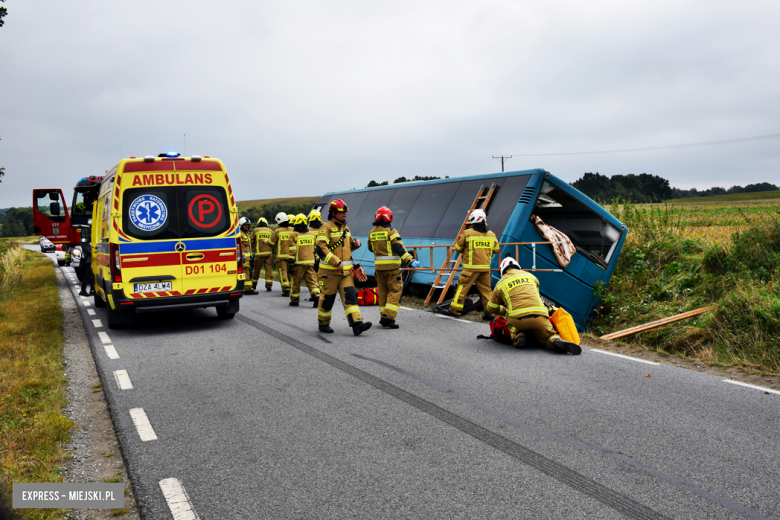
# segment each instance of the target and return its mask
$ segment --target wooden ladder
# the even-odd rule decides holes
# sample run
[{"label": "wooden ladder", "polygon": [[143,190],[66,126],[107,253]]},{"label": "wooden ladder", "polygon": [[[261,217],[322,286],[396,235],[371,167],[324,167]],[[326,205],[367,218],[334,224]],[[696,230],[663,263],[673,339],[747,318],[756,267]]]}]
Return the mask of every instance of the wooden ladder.
[{"label": "wooden ladder", "polygon": [[[428,305],[437,289],[441,289],[441,293],[436,304],[441,304],[444,300],[446,296],[462,260],[462,256],[455,249],[455,244],[465,229],[468,223],[468,218],[474,209],[482,209],[487,214],[490,205],[499,186],[494,183],[488,188],[484,185],[481,186],[473,203],[469,209],[453,244],[447,248],[447,252],[445,260],[434,281],[424,302],[424,308]],[[442,276],[445,271],[449,271],[446,281],[442,285],[441,280]],[[454,253],[458,258],[453,258]]]}]

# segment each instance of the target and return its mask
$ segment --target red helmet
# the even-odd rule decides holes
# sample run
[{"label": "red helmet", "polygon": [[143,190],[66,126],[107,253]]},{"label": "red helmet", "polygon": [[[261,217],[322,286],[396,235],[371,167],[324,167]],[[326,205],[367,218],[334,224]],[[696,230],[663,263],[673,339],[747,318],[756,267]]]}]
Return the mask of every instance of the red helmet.
[{"label": "red helmet", "polygon": [[391,223],[393,219],[393,215],[391,210],[385,206],[379,208],[376,212],[375,217],[375,221],[380,222],[384,222]]},{"label": "red helmet", "polygon": [[348,212],[348,206],[344,201],[340,199],[336,199],[331,202],[328,211],[329,213],[344,212]]}]

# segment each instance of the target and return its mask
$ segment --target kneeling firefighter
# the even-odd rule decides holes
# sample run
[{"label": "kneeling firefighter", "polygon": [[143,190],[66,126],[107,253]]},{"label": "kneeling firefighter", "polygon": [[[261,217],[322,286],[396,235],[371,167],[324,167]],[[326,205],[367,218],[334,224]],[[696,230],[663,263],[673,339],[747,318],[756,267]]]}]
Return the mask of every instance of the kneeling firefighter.
[{"label": "kneeling firefighter", "polygon": [[290,285],[288,273],[288,264],[291,258],[289,247],[289,239],[292,231],[289,227],[288,216],[285,212],[281,212],[276,215],[275,220],[278,225],[276,229],[267,243],[275,248],[276,258],[276,264],[279,271],[279,275],[282,288],[282,296],[290,296]]},{"label": "kneeling firefighter", "polygon": [[266,291],[271,291],[273,280],[273,249],[266,241],[271,238],[273,232],[268,226],[266,218],[260,217],[255,228],[253,229],[251,237],[254,256],[254,269],[252,279],[254,287],[259,287],[259,280],[261,271],[265,270],[265,281]]},{"label": "kneeling firefighter", "polygon": [[332,308],[337,294],[339,293],[347,316],[348,322],[356,336],[371,328],[371,322],[363,322],[358,305],[352,272],[351,251],[360,247],[360,241],[352,238],[351,233],[346,223],[348,208],[344,200],[336,199],[329,205],[328,220],[319,230],[316,242],[316,251],[321,261],[318,273],[321,292],[318,308],[318,319],[320,332],[332,333],[333,329],[330,326]]},{"label": "kneeling firefighter", "polygon": [[248,217],[242,217],[239,221],[240,231],[240,238],[243,255],[243,272],[245,273],[246,279],[244,282],[244,294],[254,295],[259,293],[253,289],[252,270],[251,266],[252,262],[252,252],[251,239],[249,231],[249,227],[251,222]]},{"label": "kneeling firefighter", "polygon": [[313,268],[315,256],[314,250],[317,233],[308,229],[305,216],[301,213],[290,219],[293,225],[293,232],[290,237],[290,250],[293,255],[292,286],[289,306],[299,306],[301,282],[304,278],[314,301],[313,308],[318,306],[320,290],[317,278]]},{"label": "kneeling firefighter", "polygon": [[420,262],[414,259],[411,254],[407,252],[402,242],[401,237],[397,230],[391,227],[393,217],[392,211],[384,206],[377,210],[375,215],[374,228],[370,231],[368,249],[375,254],[375,273],[381,318],[380,325],[385,328],[394,329],[400,328],[395,322],[399,307],[400,298],[403,288],[403,284],[400,270],[402,263],[414,267],[420,267]]},{"label": "kneeling firefighter", "polygon": [[532,333],[537,341],[548,348],[577,355],[581,353],[581,347],[575,343],[563,340],[556,332],[549,320],[548,308],[542,302],[539,292],[539,280],[530,273],[521,270],[520,265],[512,258],[508,256],[500,263],[500,270],[501,278],[490,296],[487,308],[490,313],[505,315],[514,346],[518,348],[525,346],[526,342],[526,332]]}]

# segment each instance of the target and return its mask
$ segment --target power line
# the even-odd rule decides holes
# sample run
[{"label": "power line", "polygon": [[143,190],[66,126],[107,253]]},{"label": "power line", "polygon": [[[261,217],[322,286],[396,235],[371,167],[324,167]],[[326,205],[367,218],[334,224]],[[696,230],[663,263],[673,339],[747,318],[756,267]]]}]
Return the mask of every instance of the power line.
[{"label": "power line", "polygon": [[495,157],[497,156],[492,156],[493,159],[500,159],[501,161],[501,171],[504,172],[504,165],[505,159],[508,159],[513,157],[511,156],[503,156]]},{"label": "power line", "polygon": [[780,134],[769,134],[767,135],[705,142],[649,147],[609,150],[559,153],[523,154],[514,154],[521,157],[556,156],[577,155],[596,154],[619,153],[682,148],[692,147],[709,146],[723,144],[730,144],[746,142],[776,139],[780,138]]}]

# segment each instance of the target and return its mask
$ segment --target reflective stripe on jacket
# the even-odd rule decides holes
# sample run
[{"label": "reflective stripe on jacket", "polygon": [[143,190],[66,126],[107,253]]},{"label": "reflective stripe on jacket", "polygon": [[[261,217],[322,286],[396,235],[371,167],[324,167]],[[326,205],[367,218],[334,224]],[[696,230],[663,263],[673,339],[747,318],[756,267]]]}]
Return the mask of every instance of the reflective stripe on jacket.
[{"label": "reflective stripe on jacket", "polygon": [[516,269],[510,269],[498,282],[489,299],[487,311],[497,314],[501,306],[505,307],[507,316],[516,318],[526,315],[536,315],[548,317],[548,309],[542,301],[538,291],[539,283],[537,278],[530,273]]},{"label": "reflective stripe on jacket", "polygon": [[497,254],[500,250],[496,236],[492,231],[480,232],[473,229],[467,229],[458,239],[455,245],[455,249],[462,254],[462,268],[478,272],[485,271],[489,271],[491,264],[493,254]]},{"label": "reflective stripe on jacket", "polygon": [[[332,219],[323,225],[318,231],[317,238],[315,243],[321,253],[320,269],[335,271],[339,263],[343,263],[345,267],[352,264],[351,249],[352,235],[346,223],[342,224],[337,223]],[[343,238],[339,245],[334,247]]]},{"label": "reflective stripe on jacket", "polygon": [[252,249],[256,256],[270,256],[273,251],[272,246],[265,242],[270,239],[273,233],[271,229],[263,226],[257,226],[252,232],[251,238],[252,240]]},{"label": "reflective stripe on jacket", "polygon": [[288,259],[292,258],[290,251],[290,245],[289,240],[290,236],[293,232],[291,228],[287,227],[278,227],[273,233],[268,242],[272,247],[275,246],[276,250],[276,259]]},{"label": "reflective stripe on jacket", "polygon": [[290,251],[294,249],[295,253],[294,257],[296,265],[314,265],[315,259],[315,255],[314,250],[317,233],[309,231],[305,233],[293,232],[290,238]]},{"label": "reflective stripe on jacket", "polygon": [[[410,264],[413,260],[412,255],[407,252],[403,246],[400,235],[397,230],[387,227],[381,226],[377,226],[370,230],[368,248],[375,254],[375,270],[391,270],[400,268],[402,263]],[[403,254],[399,257],[393,249],[393,244],[400,244]]]},{"label": "reflective stripe on jacket", "polygon": [[251,242],[251,238],[249,234],[242,229],[240,232],[240,237],[242,249],[243,253],[247,256],[252,252]]}]

